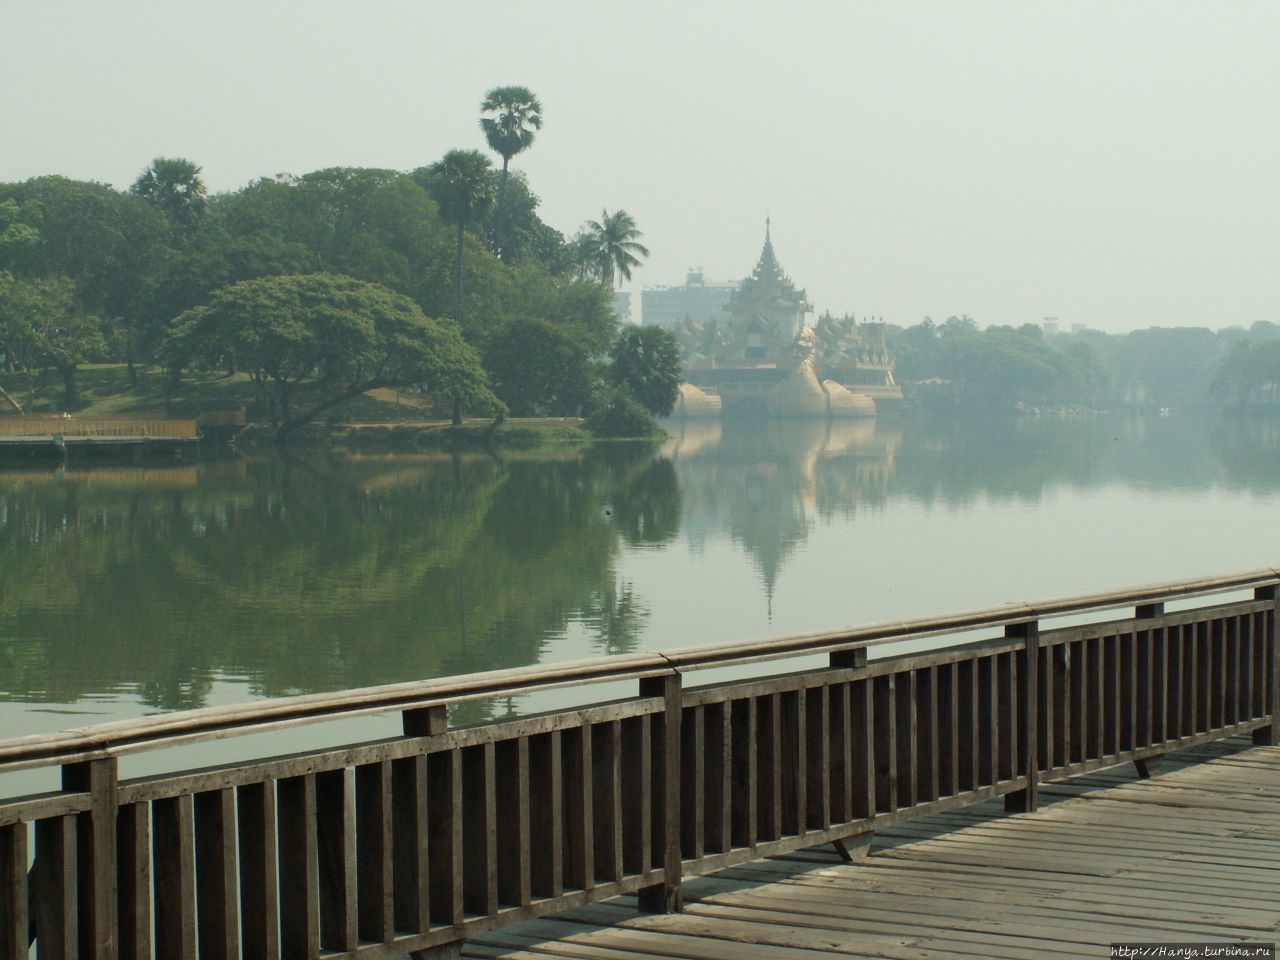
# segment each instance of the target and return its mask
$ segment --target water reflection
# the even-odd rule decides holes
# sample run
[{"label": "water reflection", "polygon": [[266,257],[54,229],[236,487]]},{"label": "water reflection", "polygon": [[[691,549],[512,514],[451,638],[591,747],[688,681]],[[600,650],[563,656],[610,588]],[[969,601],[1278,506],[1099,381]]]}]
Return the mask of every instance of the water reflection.
[{"label": "water reflection", "polygon": [[595,632],[600,649],[616,653],[636,646],[647,608],[616,577],[620,543],[659,545],[676,534],[681,498],[670,463],[642,447],[614,444],[577,455],[530,459],[396,457],[339,462],[242,460],[179,469],[3,473],[0,480],[0,689],[9,700],[69,703],[94,694],[129,689],[149,708],[178,709],[205,703],[213,677],[246,676],[255,695],[274,696],[529,664],[543,658],[548,643],[576,619]]},{"label": "water reflection", "polygon": [[[126,714],[203,705],[221,679],[242,681],[252,696],[276,696],[523,665],[592,652],[617,653],[678,642],[651,629],[651,620],[672,601],[660,588],[637,589],[629,573],[648,557],[670,562],[676,546],[717,558],[696,571],[706,602],[741,606],[743,585],[715,575],[726,544],[749,559],[770,605],[787,565],[825,530],[838,531],[840,556],[867,595],[885,589],[858,524],[874,520],[882,551],[909,508],[984,509],[983,523],[1000,524],[999,504],[1032,510],[1055,489],[1246,490],[1261,497],[1280,490],[1280,429],[1274,421],[1091,418],[1075,420],[1003,420],[913,424],[736,422],[675,424],[661,449],[619,443],[555,454],[231,460],[184,467],[0,471],[0,699],[14,703],[4,718],[32,703]],[[917,528],[909,549],[951,569],[966,558]],[[797,585],[794,606],[811,605],[840,578]],[[847,608],[832,605],[819,612],[848,623]],[[47,730],[73,722],[62,716],[42,725]]]},{"label": "water reflection", "polygon": [[673,435],[662,451],[676,463],[685,502],[685,537],[695,546],[724,532],[743,547],[760,573],[761,584],[771,608],[777,578],[788,557],[805,542],[816,523],[851,517],[859,509],[881,507],[887,495],[901,430],[871,421],[832,422],[728,420],[724,424],[695,422],[673,427]]}]

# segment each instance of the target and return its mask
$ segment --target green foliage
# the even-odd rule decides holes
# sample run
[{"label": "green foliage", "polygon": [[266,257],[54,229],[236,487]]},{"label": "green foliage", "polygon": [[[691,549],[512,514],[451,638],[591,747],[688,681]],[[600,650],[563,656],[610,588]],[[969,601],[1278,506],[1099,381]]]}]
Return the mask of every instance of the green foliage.
[{"label": "green foliage", "polygon": [[[216,293],[207,305],[187,311],[178,318],[162,352],[171,366],[231,367],[245,371],[270,394],[278,410],[282,437],[325,411],[374,388],[416,385],[429,392],[461,397],[466,404],[486,410],[499,407],[487,385],[476,355],[451,325],[426,317],[412,301],[374,284],[339,276],[315,274],[297,277],[272,277],[239,282]],[[297,387],[313,379],[325,390],[300,411],[290,408]]]},{"label": "green foliage", "polygon": [[64,408],[73,408],[78,402],[75,378],[77,366],[101,354],[105,348],[101,322],[97,317],[84,313],[76,299],[74,283],[68,277],[41,277],[37,278],[10,280],[0,287],[0,350],[14,366],[28,371],[42,367],[55,367],[64,378]]},{"label": "green foliage", "polygon": [[1252,404],[1274,404],[1280,401],[1280,339],[1267,339],[1257,342],[1241,341],[1222,362],[1211,384],[1211,392],[1217,399],[1229,401],[1240,408]]},{"label": "green foliage", "polygon": [[589,425],[594,435],[604,438],[640,439],[653,437],[661,433],[648,410],[623,389],[615,389],[604,398],[598,411],[590,418]]},{"label": "green foliage", "polygon": [[613,359],[608,369],[609,380],[637,401],[644,410],[655,416],[668,416],[671,412],[679,393],[679,386],[683,378],[679,345],[675,337],[666,329],[655,326],[628,326],[619,336],[612,350]]},{"label": "green foliage", "polygon": [[20,222],[38,233],[38,243],[23,242],[20,256],[0,245],[0,268],[8,268],[19,276],[68,276],[75,284],[77,301],[84,312],[129,322],[145,297],[150,284],[168,256],[168,228],[161,214],[140,198],[120,193],[105,185],[46,176],[16,184],[0,185],[0,203],[11,200],[19,209]]},{"label": "green foliage", "polygon": [[590,398],[594,376],[583,339],[569,329],[542,320],[522,319],[507,323],[490,339],[483,353],[484,364],[492,381],[494,391],[515,416],[570,416],[579,414]]}]

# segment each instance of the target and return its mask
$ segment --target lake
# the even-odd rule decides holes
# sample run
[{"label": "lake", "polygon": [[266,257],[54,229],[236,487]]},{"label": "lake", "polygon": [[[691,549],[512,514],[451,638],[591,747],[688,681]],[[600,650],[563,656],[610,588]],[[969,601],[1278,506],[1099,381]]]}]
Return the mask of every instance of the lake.
[{"label": "lake", "polygon": [[[226,459],[185,466],[0,469],[0,736],[14,736],[163,711],[591,656],[809,631],[1252,568],[1280,562],[1280,430],[1273,421],[1174,416],[905,422],[746,422],[670,424],[671,439],[659,447],[619,443],[549,453]],[[519,705],[473,705],[463,720]]]}]

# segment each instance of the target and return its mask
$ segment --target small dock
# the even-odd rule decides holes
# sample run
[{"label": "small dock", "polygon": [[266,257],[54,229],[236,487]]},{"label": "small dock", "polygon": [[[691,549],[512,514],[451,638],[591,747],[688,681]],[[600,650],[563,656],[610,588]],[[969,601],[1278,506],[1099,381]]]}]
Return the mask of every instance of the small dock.
[{"label": "small dock", "polygon": [[636,914],[634,898],[623,898],[481,935],[463,948],[464,958],[638,960],[679,957],[706,960],[808,960],[816,956],[907,958],[1107,957],[1112,942],[1276,941],[1280,919],[1280,749],[1236,738],[1172,754],[1145,780],[1129,764],[1042,786],[1038,811],[1010,815],[996,802],[896,825],[875,836],[869,855],[847,864],[828,846],[743,865],[684,882],[685,912],[671,915]]},{"label": "small dock", "polygon": [[198,445],[201,435],[196,421],[155,418],[96,417],[84,418],[61,416],[28,415],[0,417],[0,460],[67,460],[95,457],[138,459],[157,457],[176,457]]}]

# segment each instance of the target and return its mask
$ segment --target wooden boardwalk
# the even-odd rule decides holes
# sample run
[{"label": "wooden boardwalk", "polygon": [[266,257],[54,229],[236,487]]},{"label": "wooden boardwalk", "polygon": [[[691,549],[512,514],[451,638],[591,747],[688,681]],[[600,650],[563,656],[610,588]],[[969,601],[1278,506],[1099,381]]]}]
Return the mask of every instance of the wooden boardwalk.
[{"label": "wooden boardwalk", "polygon": [[1187,749],[1168,757],[1143,781],[1128,764],[1041,786],[1039,811],[1007,815],[997,801],[897,825],[876,836],[870,857],[844,864],[828,847],[746,864],[684,882],[686,910],[676,915],[637,915],[633,898],[622,898],[481,935],[463,947],[464,958],[630,960],[658,957],[703,960],[809,960],[816,956],[908,958],[1107,957],[1110,942],[1277,940],[1280,927],[1280,747],[1252,746],[1245,737]]}]

